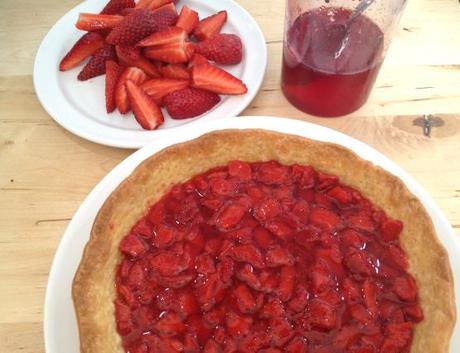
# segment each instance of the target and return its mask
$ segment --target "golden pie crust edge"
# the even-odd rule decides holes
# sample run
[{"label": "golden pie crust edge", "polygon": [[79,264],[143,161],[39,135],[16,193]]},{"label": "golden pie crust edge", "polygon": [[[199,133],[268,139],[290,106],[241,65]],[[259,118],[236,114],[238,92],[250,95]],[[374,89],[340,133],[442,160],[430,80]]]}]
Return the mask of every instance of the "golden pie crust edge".
[{"label": "golden pie crust edge", "polygon": [[261,161],[276,160],[284,164],[308,164],[320,171],[338,176],[341,182],[357,189],[376,206],[382,209],[390,216],[404,222],[404,228],[400,238],[402,247],[407,253],[411,272],[417,280],[419,299],[426,318],[416,326],[411,353],[447,353],[456,317],[453,278],[447,254],[437,237],[431,219],[419,200],[412,195],[401,180],[377,166],[360,158],[353,152],[339,145],[311,140],[306,138],[263,130],[222,130],[209,133],[193,140],[166,148],[145,160],[110,195],[100,210],[93,225],[90,239],[85,248],[84,253],[73,283],[72,294],[79,328],[81,353],[124,353],[116,327],[113,302],[116,296],[115,285],[116,266],[122,259],[118,249],[119,242],[139,219],[144,216],[149,206],[159,200],[172,185],[183,182],[214,167],[224,165],[230,160]]}]

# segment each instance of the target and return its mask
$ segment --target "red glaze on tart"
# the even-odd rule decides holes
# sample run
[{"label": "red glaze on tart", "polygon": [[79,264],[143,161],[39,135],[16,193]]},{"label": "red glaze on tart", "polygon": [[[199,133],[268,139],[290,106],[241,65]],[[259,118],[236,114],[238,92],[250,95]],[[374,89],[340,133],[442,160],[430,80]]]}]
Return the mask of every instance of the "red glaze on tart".
[{"label": "red glaze on tart", "polygon": [[120,243],[123,259],[117,269],[115,311],[117,328],[125,351],[131,353],[223,353],[244,352],[279,353],[409,353],[414,325],[424,318],[419,304],[415,280],[408,271],[408,262],[398,240],[404,224],[376,208],[356,190],[341,184],[337,177],[318,172],[309,166],[284,166],[277,162],[249,163],[233,161],[226,166],[213,169],[171,189],[164,197],[149,209],[148,214],[137,223]]}]

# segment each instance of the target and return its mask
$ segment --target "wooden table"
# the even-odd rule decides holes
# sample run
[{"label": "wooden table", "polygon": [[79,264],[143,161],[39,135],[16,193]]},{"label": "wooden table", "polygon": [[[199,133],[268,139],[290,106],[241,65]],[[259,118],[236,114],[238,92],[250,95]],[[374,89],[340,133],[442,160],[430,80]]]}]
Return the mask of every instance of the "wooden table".
[{"label": "wooden table", "polygon": [[[78,0],[1,0],[0,5],[0,294],[0,351],[12,353],[44,353],[42,329],[44,295],[49,269],[60,238],[72,216],[88,193],[103,176],[133,151],[101,146],[84,140],[71,134],[56,124],[38,103],[32,84],[32,70],[35,53],[42,39],[51,26],[65,13],[78,4]],[[404,15],[401,26],[392,45],[369,102],[362,109],[348,117],[336,119],[320,119],[306,115],[289,105],[281,93],[279,88],[284,10],[284,0],[239,0],[241,4],[255,17],[266,37],[269,55],[268,69],[261,91],[243,115],[279,115],[318,123],[346,133],[373,146],[398,163],[423,185],[443,210],[460,237],[460,4],[453,0],[410,0]],[[423,114],[434,114],[444,125],[433,128],[431,139],[422,135],[422,127],[414,125],[414,121]]]}]

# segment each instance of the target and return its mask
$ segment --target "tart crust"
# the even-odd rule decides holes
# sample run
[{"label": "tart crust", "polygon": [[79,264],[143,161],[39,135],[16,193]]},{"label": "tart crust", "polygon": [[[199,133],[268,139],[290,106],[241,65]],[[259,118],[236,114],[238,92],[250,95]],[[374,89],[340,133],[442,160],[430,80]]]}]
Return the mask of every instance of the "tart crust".
[{"label": "tart crust", "polygon": [[93,225],[92,231],[74,280],[72,294],[78,321],[81,353],[124,353],[116,327],[114,310],[116,265],[123,259],[118,247],[121,240],[138,220],[144,216],[149,206],[158,201],[172,185],[183,182],[214,167],[224,165],[231,160],[237,159],[250,162],[276,160],[284,164],[308,164],[320,171],[338,176],[341,182],[357,189],[377,207],[382,209],[391,217],[401,220],[405,225],[400,237],[401,246],[407,253],[410,271],[417,281],[419,298],[425,317],[416,327],[410,353],[447,353],[456,318],[453,279],[447,253],[438,240],[431,219],[419,200],[411,194],[401,180],[377,166],[360,158],[350,150],[338,145],[316,141],[301,137],[262,130],[223,130],[209,133],[191,141],[169,147],[148,158],[141,164],[113,191],[100,210]]}]

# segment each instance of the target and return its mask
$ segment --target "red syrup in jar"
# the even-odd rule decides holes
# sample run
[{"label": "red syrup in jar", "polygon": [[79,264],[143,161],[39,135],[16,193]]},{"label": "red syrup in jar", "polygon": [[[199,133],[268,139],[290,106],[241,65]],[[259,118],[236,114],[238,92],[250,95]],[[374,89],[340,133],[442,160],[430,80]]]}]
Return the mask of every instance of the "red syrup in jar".
[{"label": "red syrup in jar", "polygon": [[147,215],[136,223],[119,245],[123,257],[116,274],[115,318],[124,349],[129,353],[283,353],[334,353],[409,352],[415,323],[424,319],[418,300],[415,280],[408,271],[406,255],[400,247],[399,235],[404,225],[377,209],[356,190],[341,184],[337,177],[318,172],[309,166],[285,166],[275,162],[247,163],[233,160],[227,166],[213,169],[171,189],[165,196],[149,209]]},{"label": "red syrup in jar", "polygon": [[298,17],[287,31],[284,47],[282,71],[282,90],[289,101],[300,110],[314,115],[326,117],[335,117],[350,113],[361,107],[367,100],[383,60],[383,41],[384,35],[377,25],[364,15],[359,15],[350,27],[348,39],[341,53],[340,50],[345,33],[345,24],[351,13],[349,9],[339,8],[328,8],[323,7],[304,13]]}]

